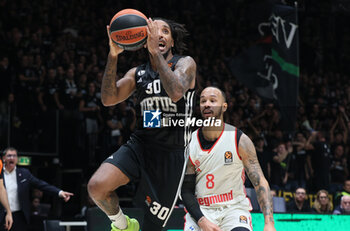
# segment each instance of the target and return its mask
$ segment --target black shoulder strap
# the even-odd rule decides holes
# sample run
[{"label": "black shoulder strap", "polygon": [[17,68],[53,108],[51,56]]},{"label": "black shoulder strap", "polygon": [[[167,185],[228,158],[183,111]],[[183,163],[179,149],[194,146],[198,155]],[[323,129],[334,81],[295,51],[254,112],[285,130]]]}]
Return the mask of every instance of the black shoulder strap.
[{"label": "black shoulder strap", "polygon": [[243,133],[240,129],[236,128],[237,130],[237,134],[236,138],[237,144],[237,148],[239,145],[239,141],[241,137],[241,136]]},{"label": "black shoulder strap", "polygon": [[177,63],[179,59],[183,57],[183,56],[178,55],[174,55],[170,61],[169,60],[168,64],[172,70],[173,71],[174,71],[176,63]]}]

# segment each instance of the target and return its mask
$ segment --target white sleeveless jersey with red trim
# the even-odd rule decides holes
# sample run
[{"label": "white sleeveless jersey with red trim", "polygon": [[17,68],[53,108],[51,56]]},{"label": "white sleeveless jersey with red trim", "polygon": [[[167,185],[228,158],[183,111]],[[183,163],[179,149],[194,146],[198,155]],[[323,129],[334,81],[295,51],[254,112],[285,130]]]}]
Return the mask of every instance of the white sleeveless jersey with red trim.
[{"label": "white sleeveless jersey with red trim", "polygon": [[237,139],[237,129],[229,124],[224,124],[224,128],[219,137],[212,147],[210,149],[206,150],[202,148],[198,135],[198,130],[192,133],[192,138],[189,147],[190,161],[195,166],[196,174],[196,196],[200,206],[209,207],[219,207],[223,205],[231,205],[249,211],[252,209],[250,201],[246,195],[244,183],[245,179],[244,167],[238,152]]}]

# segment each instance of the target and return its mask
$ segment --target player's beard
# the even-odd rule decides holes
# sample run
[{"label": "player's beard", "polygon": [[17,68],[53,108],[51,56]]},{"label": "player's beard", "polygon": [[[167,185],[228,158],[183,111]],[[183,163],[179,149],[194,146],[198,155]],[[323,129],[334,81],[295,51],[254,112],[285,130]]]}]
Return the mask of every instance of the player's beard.
[{"label": "player's beard", "polygon": [[217,113],[214,117],[216,118],[214,119],[221,119],[222,117],[222,115],[223,111],[221,106],[219,110]]}]

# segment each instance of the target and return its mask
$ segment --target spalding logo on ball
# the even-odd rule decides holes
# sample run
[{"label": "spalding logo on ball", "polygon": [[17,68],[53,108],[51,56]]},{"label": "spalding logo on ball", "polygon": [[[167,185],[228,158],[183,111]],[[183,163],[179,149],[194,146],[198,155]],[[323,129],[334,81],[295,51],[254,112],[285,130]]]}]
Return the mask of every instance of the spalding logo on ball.
[{"label": "spalding logo on ball", "polygon": [[110,33],[112,41],[125,50],[134,51],[139,49],[146,43],[147,39],[147,18],[144,14],[137,10],[133,9],[124,9],[115,14],[110,23]]}]

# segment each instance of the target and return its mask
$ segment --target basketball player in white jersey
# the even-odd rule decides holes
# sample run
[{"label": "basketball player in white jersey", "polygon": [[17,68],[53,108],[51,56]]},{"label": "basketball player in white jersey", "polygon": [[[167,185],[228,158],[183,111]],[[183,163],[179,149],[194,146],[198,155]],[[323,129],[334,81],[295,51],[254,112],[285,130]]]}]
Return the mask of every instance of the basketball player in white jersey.
[{"label": "basketball player in white jersey", "polygon": [[202,92],[200,98],[200,109],[203,119],[211,117],[221,120],[221,125],[216,127],[212,126],[203,127],[192,133],[192,137],[189,147],[189,160],[187,166],[185,178],[183,183],[181,196],[188,212],[185,217],[185,231],[245,231],[252,230],[252,222],[250,212],[252,208],[249,200],[246,195],[244,185],[245,171],[255,188],[256,194],[265,219],[265,224],[264,231],[275,231],[273,215],[272,199],[269,186],[264,176],[258,161],[254,145],[248,136],[247,136],[234,126],[224,123],[223,118],[223,113],[227,110],[227,105],[224,93],[219,89],[215,87],[207,87]]}]

